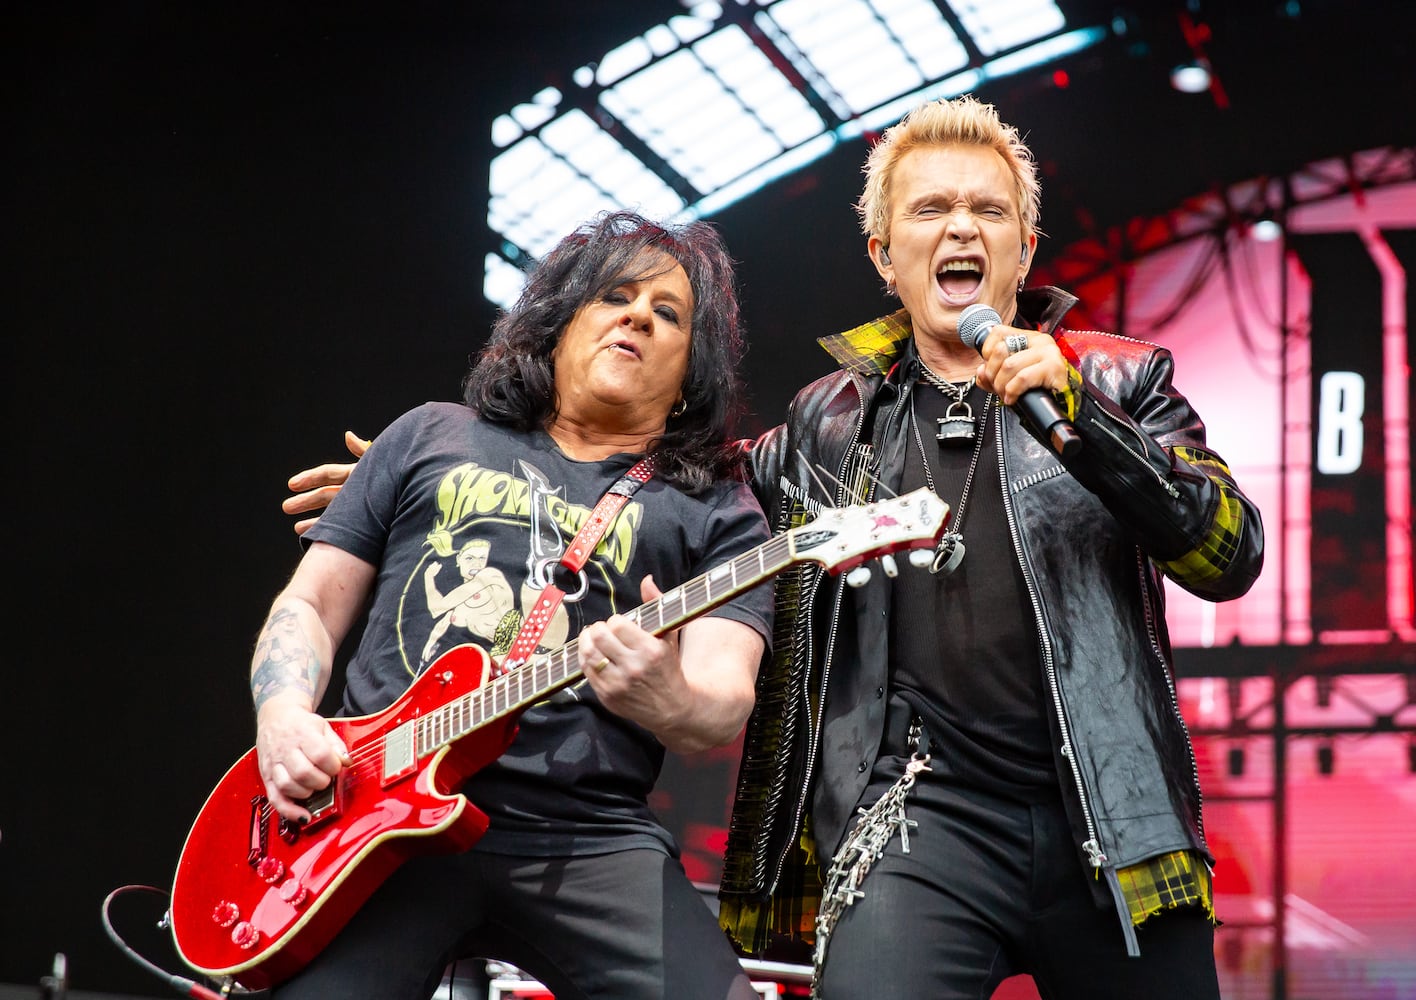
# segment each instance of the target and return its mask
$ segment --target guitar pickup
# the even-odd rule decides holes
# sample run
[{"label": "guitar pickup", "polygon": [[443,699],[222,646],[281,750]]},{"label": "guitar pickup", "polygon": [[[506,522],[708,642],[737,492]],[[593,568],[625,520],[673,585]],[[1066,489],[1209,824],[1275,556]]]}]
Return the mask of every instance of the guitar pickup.
[{"label": "guitar pickup", "polygon": [[311,813],[311,819],[303,825],[280,816],[276,834],[288,845],[294,845],[302,832],[316,827],[322,823],[340,815],[342,811],[343,775],[339,775],[327,787],[297,802]]},{"label": "guitar pickup", "polygon": [[417,761],[415,741],[415,720],[409,720],[388,733],[384,741],[383,756],[382,783],[385,787],[414,772]]},{"label": "guitar pickup", "polygon": [[325,788],[314,793],[299,802],[311,813],[311,818],[301,829],[310,829],[329,819],[339,815],[342,811],[343,773],[332,780]]}]

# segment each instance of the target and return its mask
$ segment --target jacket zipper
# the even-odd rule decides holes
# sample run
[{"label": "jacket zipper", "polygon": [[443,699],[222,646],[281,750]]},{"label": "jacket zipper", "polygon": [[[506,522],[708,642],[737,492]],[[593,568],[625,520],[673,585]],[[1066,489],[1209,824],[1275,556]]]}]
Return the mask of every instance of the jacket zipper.
[{"label": "jacket zipper", "polygon": [[998,461],[1005,514],[1011,538],[1027,588],[1041,645],[1045,671],[1062,739],[1061,754],[1068,762],[1078,794],[1088,838],[1081,845],[1094,869],[1100,869],[1108,859],[1101,847],[1080,769],[1073,751],[1069,725],[1060,692],[1051,640],[1016,518],[1005,455],[1004,425],[1001,407],[994,416],[998,445]]},{"label": "jacket zipper", "polygon": [[1163,490],[1173,498],[1179,498],[1180,494],[1179,489],[1159,472],[1153,468],[1143,451],[1137,452],[1132,442],[1124,439],[1112,429],[1108,422],[1098,419],[1094,425],[1104,432],[1124,450],[1133,456],[1148,471],[1155,477]]},{"label": "jacket zipper", "polygon": [[1146,621],[1148,640],[1166,679],[1173,714],[1185,734],[1187,750],[1190,762],[1193,784],[1196,795],[1197,814],[1196,819],[1201,840],[1205,841],[1203,806],[1203,791],[1198,779],[1198,766],[1187,723],[1180,709],[1170,662],[1164,656],[1156,634],[1154,606],[1145,555],[1137,550],[1138,569],[1142,590],[1145,597]]}]

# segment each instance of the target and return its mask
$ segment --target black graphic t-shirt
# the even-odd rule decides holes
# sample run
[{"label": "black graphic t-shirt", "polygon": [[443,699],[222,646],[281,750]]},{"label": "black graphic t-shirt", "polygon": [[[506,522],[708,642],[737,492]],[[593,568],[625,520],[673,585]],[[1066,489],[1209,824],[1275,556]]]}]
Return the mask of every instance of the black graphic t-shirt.
[{"label": "black graphic t-shirt", "polygon": [[[525,433],[483,421],[461,404],[428,403],[404,414],[381,433],[305,540],[330,543],[380,567],[363,637],[347,668],[343,715],[370,715],[388,706],[441,655],[470,642],[500,659],[514,639],[556,562],[602,495],[639,457],[626,454],[588,463],[569,459],[544,432]],[[510,749],[470,779],[463,791],[492,821],[477,849],[538,856],[597,853],[634,845],[677,850],[646,804],[664,759],[664,748],[648,731],[604,710],[587,684],[580,683],[525,711]],[[640,606],[640,579],[649,574],[665,592],[764,542],[770,537],[764,516],[744,483],[723,483],[693,498],[657,478],[641,486],[615,519],[577,581],[559,570],[554,582],[569,594],[543,632],[542,650],[572,642],[582,627]],[[771,590],[766,583],[709,613],[744,623],[770,638]]]}]

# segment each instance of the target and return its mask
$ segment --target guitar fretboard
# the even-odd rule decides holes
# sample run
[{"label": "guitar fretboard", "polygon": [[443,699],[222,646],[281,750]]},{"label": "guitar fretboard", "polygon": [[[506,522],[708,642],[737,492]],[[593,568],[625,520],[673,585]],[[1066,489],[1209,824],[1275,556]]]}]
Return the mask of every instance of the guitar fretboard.
[{"label": "guitar fretboard", "polygon": [[[421,758],[492,721],[525,708],[577,680],[581,676],[576,643],[572,642],[532,659],[520,667],[492,679],[475,690],[424,715],[416,721],[416,753]],[[650,634],[663,635],[774,576],[796,559],[790,532],[773,539],[625,614]]]}]

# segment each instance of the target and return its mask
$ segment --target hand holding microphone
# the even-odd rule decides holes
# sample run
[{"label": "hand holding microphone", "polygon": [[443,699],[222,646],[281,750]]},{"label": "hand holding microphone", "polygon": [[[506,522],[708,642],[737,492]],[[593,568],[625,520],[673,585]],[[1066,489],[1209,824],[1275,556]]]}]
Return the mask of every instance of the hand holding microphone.
[{"label": "hand holding microphone", "polygon": [[[1081,449],[1082,441],[1050,391],[1038,386],[1025,391],[1013,406],[1037,429],[1051,441],[1054,451],[1063,457],[1071,457]],[[993,327],[1002,323],[1001,317],[996,310],[984,303],[976,303],[965,308],[959,317],[958,334],[963,343],[981,353],[983,345]]]}]

